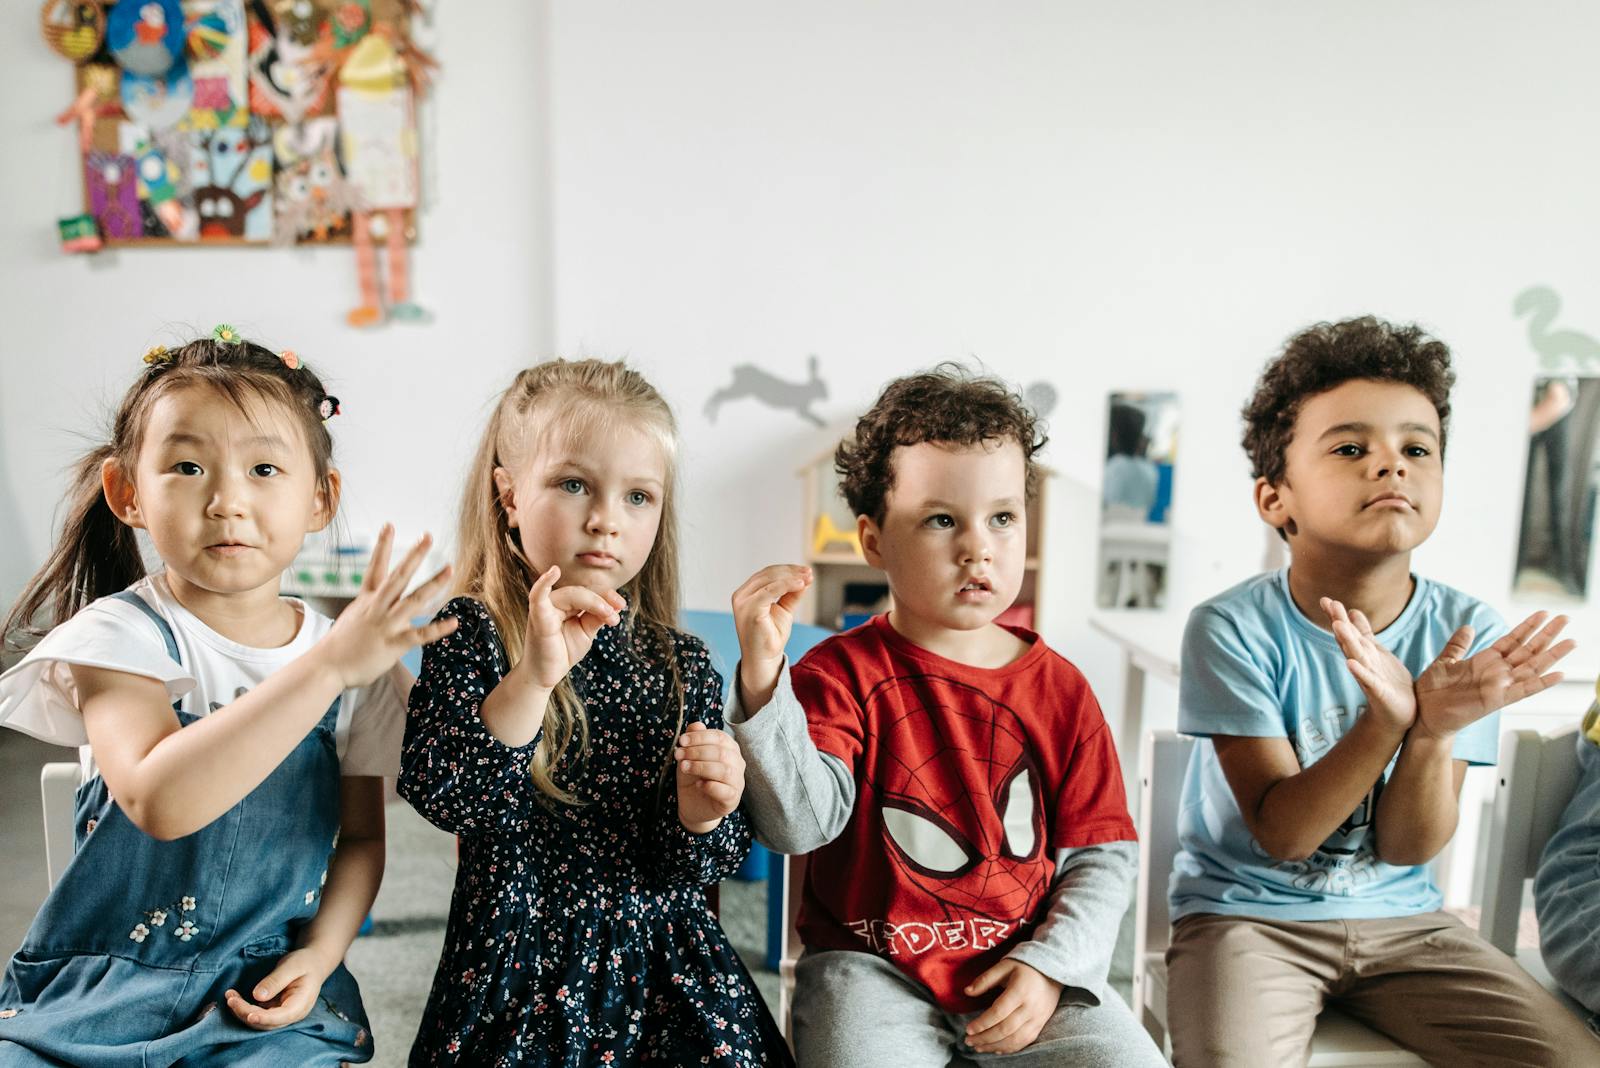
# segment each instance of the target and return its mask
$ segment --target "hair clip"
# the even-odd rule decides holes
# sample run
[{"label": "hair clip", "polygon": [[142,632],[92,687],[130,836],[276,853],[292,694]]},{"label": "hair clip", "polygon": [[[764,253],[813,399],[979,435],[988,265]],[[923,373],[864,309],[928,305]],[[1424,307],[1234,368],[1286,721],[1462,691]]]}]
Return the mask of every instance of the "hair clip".
[{"label": "hair clip", "polygon": [[212,332],[213,336],[217,341],[227,344],[238,344],[243,340],[238,331],[231,325],[223,323],[216,326]]},{"label": "hair clip", "polygon": [[339,399],[331,395],[324,395],[318,405],[318,410],[322,420],[327,421],[341,412]]},{"label": "hair clip", "polygon": [[285,366],[292,370],[297,370],[300,366],[300,361],[298,355],[292,350],[285,350],[278,354]]},{"label": "hair clip", "polygon": [[157,344],[147,349],[142,358],[143,362],[147,365],[153,365],[168,362],[172,357],[166,346]]}]

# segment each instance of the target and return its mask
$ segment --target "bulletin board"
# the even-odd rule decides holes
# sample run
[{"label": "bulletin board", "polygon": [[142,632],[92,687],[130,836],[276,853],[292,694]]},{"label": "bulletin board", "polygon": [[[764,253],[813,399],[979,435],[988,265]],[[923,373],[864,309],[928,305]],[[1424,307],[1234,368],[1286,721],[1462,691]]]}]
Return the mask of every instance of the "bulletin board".
[{"label": "bulletin board", "polygon": [[115,246],[280,246],[311,243],[387,243],[391,249],[415,241],[420,171],[415,107],[437,66],[413,42],[413,28],[422,13],[414,0],[45,0],[40,23],[45,42],[74,67],[72,103],[57,119],[76,137],[82,182],[81,209],[58,222],[62,248],[71,253]]}]

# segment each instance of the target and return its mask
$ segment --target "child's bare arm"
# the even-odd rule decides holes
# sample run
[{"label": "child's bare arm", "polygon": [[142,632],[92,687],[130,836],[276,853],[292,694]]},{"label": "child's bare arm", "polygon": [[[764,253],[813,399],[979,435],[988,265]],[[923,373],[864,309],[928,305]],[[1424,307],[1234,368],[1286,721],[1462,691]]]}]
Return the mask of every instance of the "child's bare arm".
[{"label": "child's bare arm", "polygon": [[276,967],[250,991],[227,990],[226,1003],[241,1021],[258,1030],[274,1029],[302,1020],[313,1006],[325,980],[342,962],[377,894],[385,864],[385,837],[382,778],[376,776],[343,777],[341,791],[341,825],[338,845],[331,859],[317,914],[300,934],[298,946],[280,960]]},{"label": "child's bare arm", "polygon": [[315,724],[344,689],[366,684],[391,666],[410,646],[430,642],[453,630],[454,623],[414,627],[411,621],[442,591],[450,575],[447,567],[409,595],[402,595],[410,578],[425,556],[429,541],[422,539],[391,575],[387,571],[388,541],[393,532],[385,528],[361,593],[318,644],[233,702],[184,728],[173,713],[164,686],[155,680],[114,670],[71,665],[85,730],[108,789],[135,825],[157,839],[174,840],[207,826],[264,781]]},{"label": "child's bare arm", "polygon": [[1280,860],[1299,860],[1310,856],[1365,799],[1402,742],[1404,732],[1365,713],[1327,754],[1303,770],[1288,739],[1279,737],[1213,736],[1211,740],[1250,833],[1267,853]]},{"label": "child's bare arm", "polygon": [[1489,647],[1468,658],[1473,632],[1471,626],[1459,629],[1432,665],[1415,680],[1416,722],[1409,731],[1375,813],[1378,858],[1397,866],[1427,863],[1450,841],[1458,822],[1460,792],[1468,763],[1452,758],[1457,732],[1510,704],[1558,682],[1562,675],[1548,670],[1575,646],[1571,640],[1556,642],[1567,621],[1559,615],[1547,623],[1543,613],[1534,613]]}]

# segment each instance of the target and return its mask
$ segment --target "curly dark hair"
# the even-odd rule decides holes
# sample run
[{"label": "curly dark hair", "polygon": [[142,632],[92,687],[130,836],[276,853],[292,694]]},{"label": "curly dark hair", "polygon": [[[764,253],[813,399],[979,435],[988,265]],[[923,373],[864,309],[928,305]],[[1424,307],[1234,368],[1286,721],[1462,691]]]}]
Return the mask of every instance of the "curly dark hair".
[{"label": "curly dark hair", "polygon": [[1033,457],[1047,441],[1041,421],[1017,392],[993,377],[972,373],[958,363],[944,362],[930,370],[894,380],[885,387],[871,408],[859,419],[853,435],[837,447],[834,467],[840,478],[840,492],[855,515],[865,515],[882,524],[886,498],[895,481],[891,458],[895,448],[929,442],[966,446],[990,442],[1015,441],[1023,450],[1026,468],[1026,494],[1031,501],[1037,489],[1038,470]]},{"label": "curly dark hair", "polygon": [[1252,465],[1252,476],[1278,485],[1285,477],[1286,455],[1299,411],[1306,400],[1351,380],[1362,379],[1396,382],[1414,387],[1431,401],[1439,416],[1441,457],[1450,413],[1449,394],[1455,380],[1449,348],[1414,324],[1395,325],[1368,315],[1335,323],[1319,322],[1290,337],[1281,354],[1267,365],[1242,413],[1245,427],[1242,443]]}]

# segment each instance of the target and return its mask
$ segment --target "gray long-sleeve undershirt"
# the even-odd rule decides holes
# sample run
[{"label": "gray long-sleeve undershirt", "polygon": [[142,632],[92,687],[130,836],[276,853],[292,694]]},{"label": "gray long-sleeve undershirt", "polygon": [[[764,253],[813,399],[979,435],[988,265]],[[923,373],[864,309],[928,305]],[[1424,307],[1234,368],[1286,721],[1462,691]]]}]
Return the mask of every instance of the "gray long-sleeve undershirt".
[{"label": "gray long-sleeve undershirt", "polygon": [[[786,660],[771,699],[755,716],[746,715],[735,683],[726,712],[726,722],[746,761],[744,803],[758,841],[779,854],[808,853],[834,840],[844,829],[855,806],[857,791],[853,769],[837,756],[819,751],[810,737],[804,711],[793,689]],[[1137,866],[1137,848],[1134,842],[1125,841],[1056,850],[1056,871],[1046,911],[1030,939],[1017,944],[1008,955],[1060,983],[1101,998],[1121,918],[1129,904]]]}]

